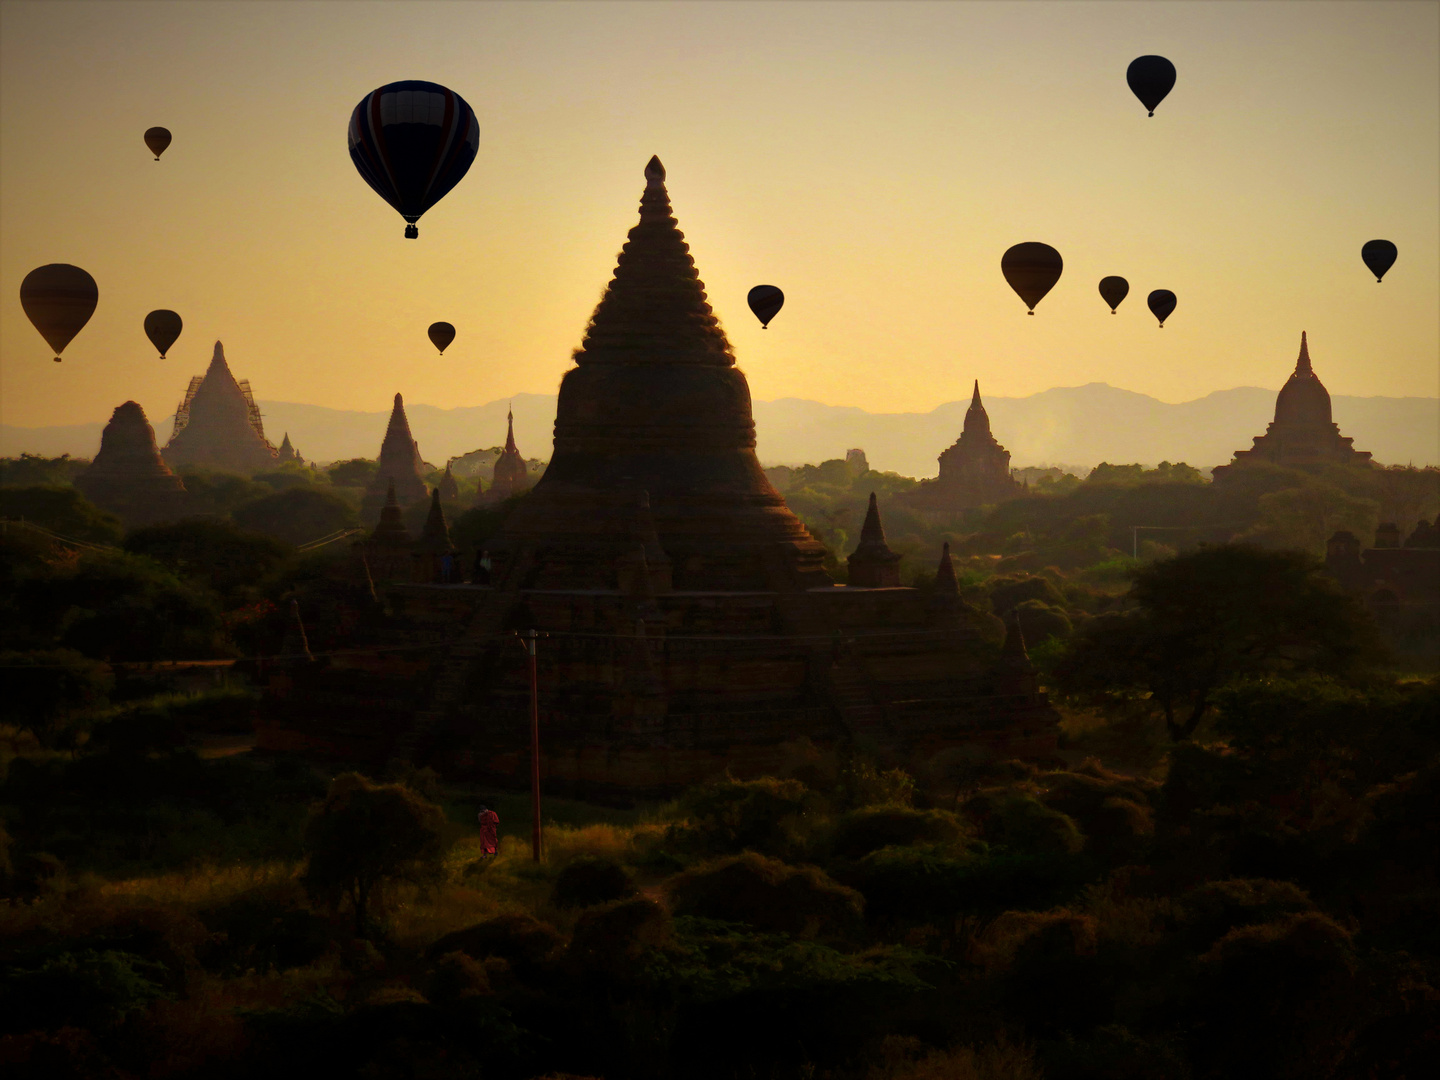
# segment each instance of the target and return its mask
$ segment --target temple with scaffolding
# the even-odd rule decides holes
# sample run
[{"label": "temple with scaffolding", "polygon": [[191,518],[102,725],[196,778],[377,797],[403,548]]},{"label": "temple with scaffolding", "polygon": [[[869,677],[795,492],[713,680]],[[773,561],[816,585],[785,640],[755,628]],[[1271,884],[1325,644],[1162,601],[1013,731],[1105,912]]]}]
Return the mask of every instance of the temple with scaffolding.
[{"label": "temple with scaffolding", "polygon": [[248,381],[235,379],[228,366],[221,342],[217,341],[206,375],[193,377],[176,412],[172,434],[161,455],[172,468],[210,469],[248,474],[274,466],[278,462],[277,449],[265,438],[262,415]]}]

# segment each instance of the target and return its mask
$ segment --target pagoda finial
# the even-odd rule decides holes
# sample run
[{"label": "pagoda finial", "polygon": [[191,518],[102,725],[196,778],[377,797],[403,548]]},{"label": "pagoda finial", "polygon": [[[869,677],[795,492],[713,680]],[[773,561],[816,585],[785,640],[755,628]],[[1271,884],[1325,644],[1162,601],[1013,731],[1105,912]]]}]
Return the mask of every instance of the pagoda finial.
[{"label": "pagoda finial", "polygon": [[1296,373],[1313,374],[1310,358],[1308,352],[1308,346],[1306,332],[1302,330],[1302,337],[1299,356],[1297,360],[1296,369]]},{"label": "pagoda finial", "polygon": [[228,372],[228,363],[223,349],[223,345],[221,341],[217,340],[214,345],[210,367],[211,371],[218,367]]},{"label": "pagoda finial", "polygon": [[630,230],[611,280],[593,314],[580,348],[573,354],[577,364],[606,363],[693,363],[729,367],[735,363],[732,349],[711,308],[688,247],[674,217],[664,182],[666,171],[655,156],[645,168],[646,186],[641,197],[639,223]]},{"label": "pagoda finial", "polygon": [[885,544],[885,535],[879,514],[876,493],[870,492],[866,516],[862,527],[861,544]]},{"label": "pagoda finial", "polygon": [[967,410],[964,422],[963,431],[968,432],[982,433],[986,435],[990,434],[990,426],[988,416],[981,399],[977,378],[974,383],[971,405]]},{"label": "pagoda finial", "polygon": [[505,450],[510,453],[519,454],[515,441],[513,429],[513,406],[507,414],[507,438],[505,446]]}]

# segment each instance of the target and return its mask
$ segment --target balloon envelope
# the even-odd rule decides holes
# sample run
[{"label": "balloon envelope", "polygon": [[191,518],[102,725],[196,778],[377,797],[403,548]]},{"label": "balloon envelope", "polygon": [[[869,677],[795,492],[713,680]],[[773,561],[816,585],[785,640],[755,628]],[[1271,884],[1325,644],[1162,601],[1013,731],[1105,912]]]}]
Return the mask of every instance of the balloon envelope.
[{"label": "balloon envelope", "polygon": [[1361,255],[1366,265],[1376,276],[1378,284],[1396,260],[1398,253],[1396,245],[1387,240],[1371,240],[1363,245]]},{"label": "balloon envelope", "polygon": [[1111,313],[1115,315],[1115,310],[1128,294],[1129,288],[1128,282],[1125,278],[1118,276],[1107,276],[1099,282],[1099,291],[1102,297],[1111,309]]},{"label": "balloon envelope", "polygon": [[163,127],[150,127],[144,134],[144,140],[146,145],[155,156],[155,160],[159,160],[160,156],[172,141],[171,131]]},{"label": "balloon envelope", "polygon": [[1147,109],[1153,118],[1154,110],[1173,88],[1176,80],[1176,68],[1167,58],[1155,55],[1145,55],[1133,60],[1127,70],[1127,82],[1131,90]]},{"label": "balloon envelope", "polygon": [[149,313],[144,320],[144,330],[148,338],[160,353],[160,358],[164,359],[166,353],[181,333],[183,326],[182,318],[176,312],[166,309],[157,309]]},{"label": "balloon envelope", "polygon": [[466,174],[478,151],[479,126],[474,112],[461,96],[438,84],[410,79],[385,85],[364,96],[352,112],[348,132],[349,153],[362,178],[407,221],[406,238],[418,237],[417,220],[451,190]]},{"label": "balloon envelope", "polygon": [[98,302],[98,287],[90,274],[78,267],[67,264],[48,264],[31,271],[22,282],[20,292],[22,306],[28,318],[56,353],[55,360],[59,362],[59,355],[89,320]]},{"label": "balloon envelope", "polygon": [[774,318],[782,308],[784,301],[784,294],[778,287],[767,285],[758,285],[750,290],[747,296],[747,301],[750,308],[762,324],[762,329],[768,329],[768,322]]},{"label": "balloon envelope", "polygon": [[1176,295],[1171,290],[1153,290],[1149,295],[1147,301],[1150,310],[1157,318],[1162,329],[1165,320],[1175,310],[1177,303]]},{"label": "balloon envelope", "polygon": [[1063,268],[1063,261],[1059,252],[1047,244],[1036,242],[1026,242],[1010,247],[1002,257],[1002,273],[1012,288],[1027,305],[1032,315],[1034,308],[1060,278]]},{"label": "balloon envelope", "polygon": [[448,322],[441,321],[430,324],[427,333],[431,341],[442,356],[444,351],[453,341],[456,335],[456,328]]}]

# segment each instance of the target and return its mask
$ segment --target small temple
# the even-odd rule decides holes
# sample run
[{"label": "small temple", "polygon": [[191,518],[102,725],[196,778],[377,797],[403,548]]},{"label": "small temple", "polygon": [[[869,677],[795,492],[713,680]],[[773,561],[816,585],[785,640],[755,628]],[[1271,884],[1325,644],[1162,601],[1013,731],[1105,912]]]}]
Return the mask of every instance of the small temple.
[{"label": "small temple", "polygon": [[193,378],[184,398],[177,408],[172,435],[161,454],[172,468],[185,467],[226,471],[248,474],[274,466],[277,462],[276,450],[265,438],[261,416],[247,382],[237,381],[229,369],[221,341],[216,341],[211,361],[205,375]]},{"label": "small temple", "polygon": [[[434,575],[452,552],[438,495],[416,553],[430,570],[411,583],[384,586],[388,619],[366,646],[360,631],[334,641],[335,655],[272,684],[260,748],[308,748],[364,759],[410,758],[477,782],[505,786],[528,782],[530,687],[516,633],[535,632],[542,781],[551,791],[665,793],[733,770],[739,776],[779,768],[791,741],[856,742],[895,762],[922,759],[944,745],[964,744],[1007,757],[1053,754],[1059,717],[1038,689],[1022,649],[1002,653],[1005,625],[963,600],[946,549],[930,594],[900,585],[900,557],[887,546],[877,499],[871,498],[860,541],[849,560],[849,585],[833,584],[823,565],[826,552],[760,470],[748,384],[714,313],[671,207],[661,162],[649,160],[638,219],[560,386],[550,466],[474,556],[475,581],[447,585]],[[382,528],[360,549],[372,560],[400,547],[399,503],[391,493]],[[385,642],[409,642],[402,657],[387,657]],[[512,426],[506,454],[520,463]]]},{"label": "small temple", "polygon": [[439,497],[447,503],[455,503],[459,498],[459,484],[452,471],[452,463],[447,461],[444,473],[438,486]]},{"label": "small temple", "polygon": [[1333,420],[1330,395],[1313,370],[1306,333],[1302,331],[1299,355],[1293,372],[1277,395],[1274,418],[1263,435],[1255,436],[1252,449],[1236,451],[1230,464],[1214,468],[1214,481],[1224,482],[1236,471],[1261,463],[1285,467],[1309,467],[1333,464],[1362,466],[1371,464],[1371,453],[1353,450],[1353,439],[1342,435]]},{"label": "small temple", "polygon": [[303,458],[293,446],[287,431],[283,438],[282,443],[277,452],[276,458],[279,463],[292,462],[303,463]]},{"label": "small temple", "polygon": [[497,503],[529,489],[531,485],[527,463],[516,445],[513,427],[513,408],[507,412],[507,435],[504,447],[494,466],[492,482],[477,498],[477,505]]},{"label": "small temple", "polygon": [[362,501],[363,520],[372,520],[386,500],[392,485],[395,496],[402,507],[407,507],[428,496],[425,480],[426,471],[416,442],[411,433],[401,394],[395,393],[392,411],[379,453],[377,471],[368,485]]},{"label": "small temple", "polygon": [[90,465],[75,481],[76,486],[91,503],[118,516],[130,528],[179,518],[184,513],[185,485],[164,461],[157,445],[152,427],[139,403],[127,401],[115,409],[101,436],[100,450]]},{"label": "small temple", "polygon": [[905,503],[918,510],[936,512],[960,511],[995,503],[1023,495],[1025,489],[1010,475],[1010,454],[993,436],[988,415],[983,405],[976,379],[970,406],[966,413],[961,435],[953,445],[943,451],[938,457],[939,473],[935,479],[923,481],[905,497]]}]

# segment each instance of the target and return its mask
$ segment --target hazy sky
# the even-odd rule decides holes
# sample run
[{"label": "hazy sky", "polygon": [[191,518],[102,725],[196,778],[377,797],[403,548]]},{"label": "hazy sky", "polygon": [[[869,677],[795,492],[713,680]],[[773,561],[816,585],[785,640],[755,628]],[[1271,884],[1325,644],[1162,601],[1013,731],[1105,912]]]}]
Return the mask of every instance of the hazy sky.
[{"label": "hazy sky", "polygon": [[[395,393],[443,407],[555,389],[636,215],[646,159],[661,155],[678,218],[757,399],[797,396],[885,411],[922,410],[967,395],[972,378],[999,396],[1100,380],[1176,402],[1235,385],[1280,386],[1306,329],[1317,371],[1334,394],[1435,395],[1440,374],[1440,4],[1424,3],[324,3],[0,3],[0,420],[29,426],[97,421],[129,397],[163,419],[222,338],[233,368],[263,398],[375,411]],[[441,82],[465,96],[480,117],[480,152],[467,177],[403,239],[403,221],[360,180],[346,153],[348,113],[374,86],[409,77]],[[99,309],[58,366],[18,305],[22,276],[50,261],[80,264],[99,281]],[[1004,249],[1033,239],[1062,251],[1065,274],[1031,319],[999,274]],[[1128,62],[1146,52],[1170,57],[1179,82],[1151,120],[1124,84]],[[186,330],[161,362],[140,329],[147,310],[179,310]],[[788,304],[765,333],[744,304],[756,283],[781,285]],[[1378,287],[1359,259],[1361,243],[1380,236],[1399,245],[1399,261]],[[1113,318],[1095,288],[1105,274],[1127,276],[1132,293]],[[1144,306],[1151,289],[1172,289],[1180,304],[1161,331]],[[169,126],[175,141],[157,165],[140,140],[149,125]],[[424,329],[441,318],[459,327],[457,342],[438,359]]]}]

